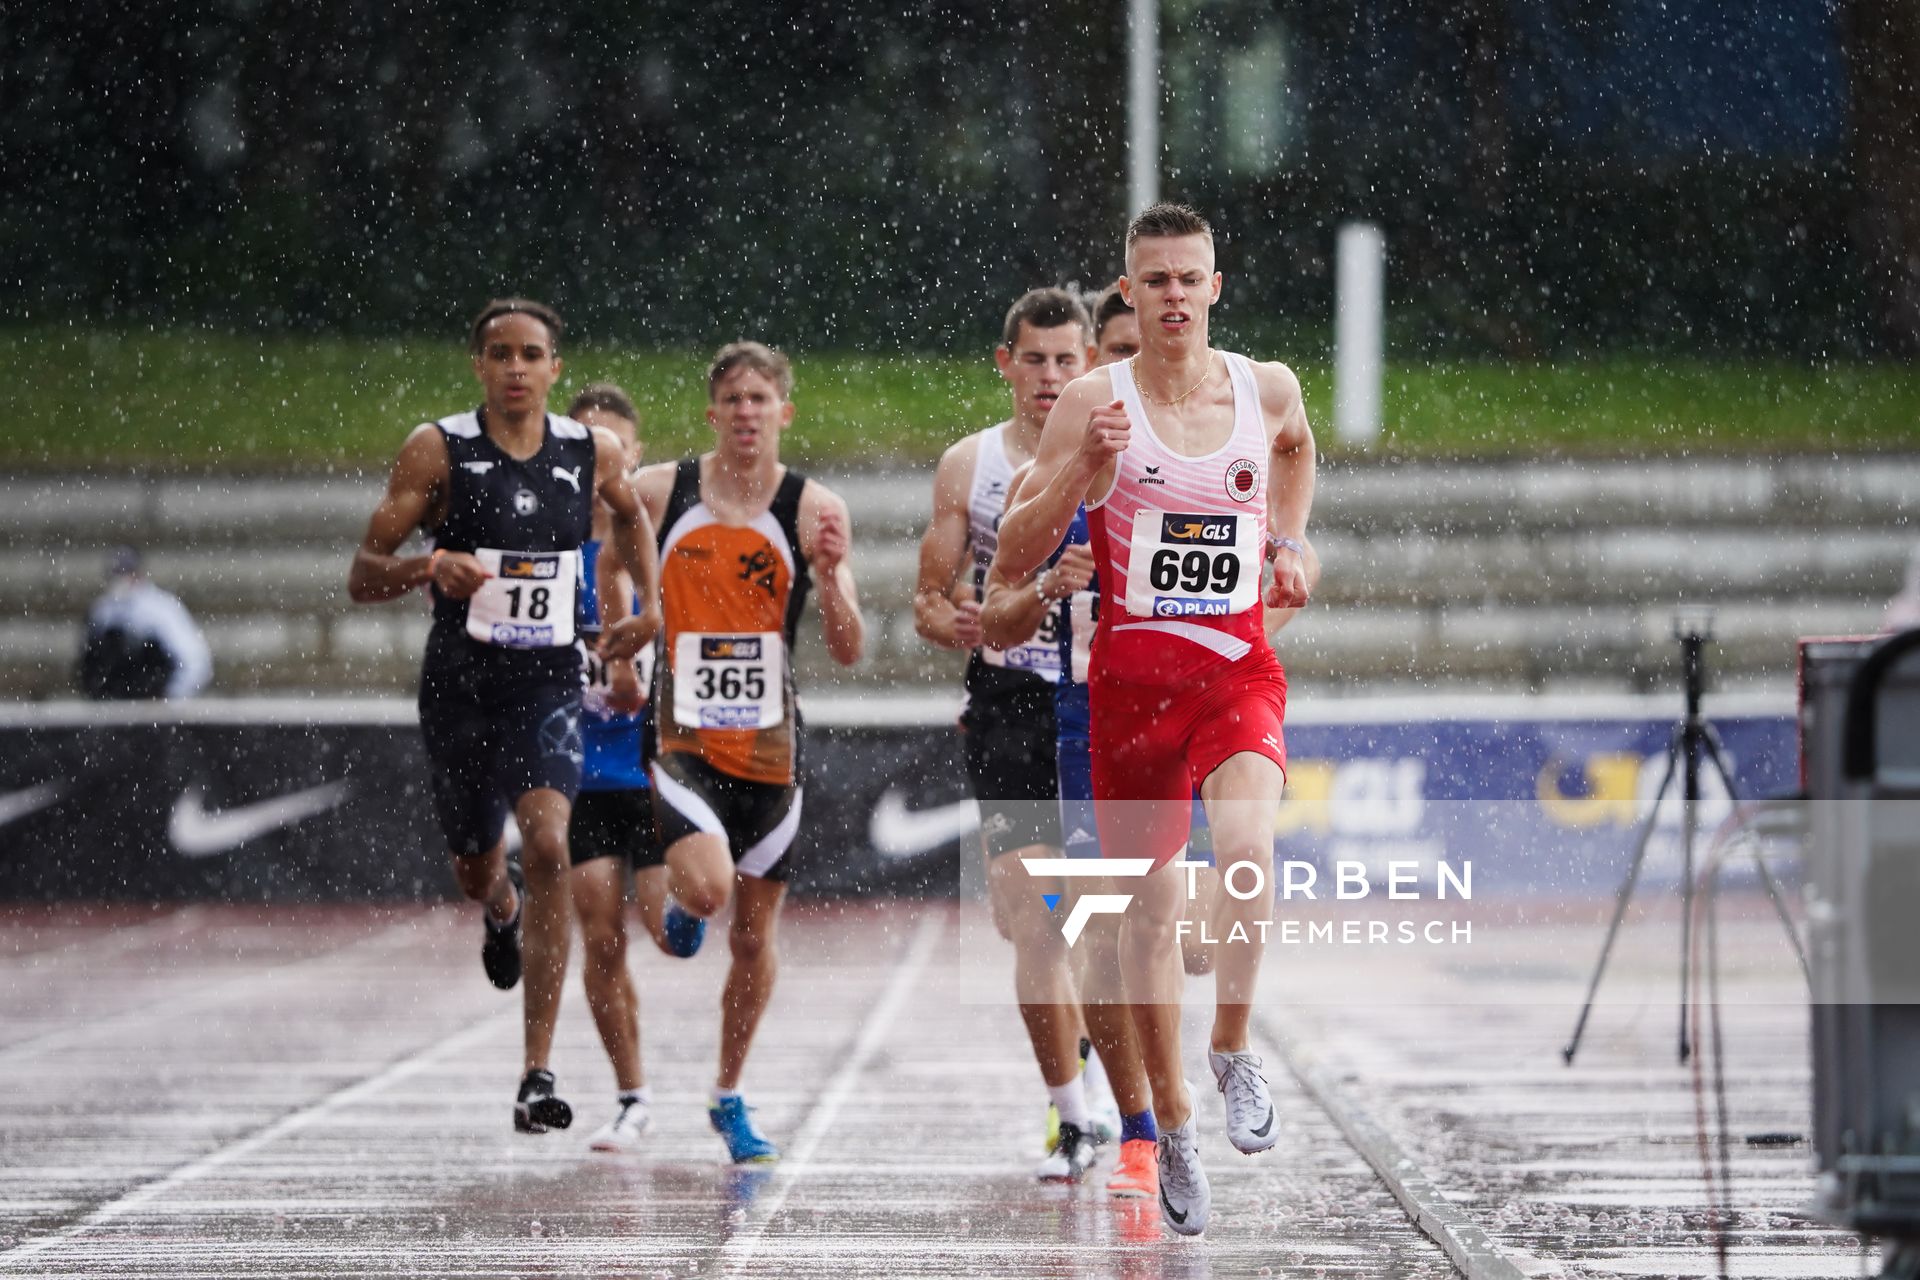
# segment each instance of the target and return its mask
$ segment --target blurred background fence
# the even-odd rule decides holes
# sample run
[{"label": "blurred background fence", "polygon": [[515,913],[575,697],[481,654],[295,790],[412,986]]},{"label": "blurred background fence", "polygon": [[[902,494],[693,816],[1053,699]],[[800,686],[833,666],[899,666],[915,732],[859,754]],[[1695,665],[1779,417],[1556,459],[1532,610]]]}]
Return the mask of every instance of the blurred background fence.
[{"label": "blurred background fence", "polygon": [[[1112,277],[1126,198],[1126,0],[820,6],[767,0],[679,5],[556,0],[541,6],[376,0],[81,0],[10,11],[0,52],[11,183],[0,203],[0,256],[10,319],[447,335],[490,293],[545,295],[598,341],[707,345],[746,332],[800,348],[939,350],[986,341],[1009,297],[1038,282]],[[1168,0],[1162,7],[1164,189],[1219,216],[1234,329],[1322,323],[1331,306],[1333,227],[1363,217],[1386,229],[1395,350],[1544,359],[1622,347],[1833,357],[1920,352],[1920,14],[1910,0]]]}]

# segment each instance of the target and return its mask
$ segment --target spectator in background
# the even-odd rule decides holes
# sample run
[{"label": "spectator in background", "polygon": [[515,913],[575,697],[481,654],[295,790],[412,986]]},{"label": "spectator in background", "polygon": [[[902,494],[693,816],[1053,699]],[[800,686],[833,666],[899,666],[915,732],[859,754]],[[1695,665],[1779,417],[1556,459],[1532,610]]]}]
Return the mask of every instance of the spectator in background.
[{"label": "spectator in background", "polygon": [[1920,627],[1920,549],[1916,549],[1909,561],[1902,590],[1889,600],[1883,619],[1882,631],[1900,631]]},{"label": "spectator in background", "polygon": [[86,637],[79,663],[78,680],[86,695],[95,699],[191,698],[206,686],[212,673],[211,654],[202,632],[180,600],[144,578],[140,553],[132,547],[117,547],[108,555],[108,587],[90,606]]}]

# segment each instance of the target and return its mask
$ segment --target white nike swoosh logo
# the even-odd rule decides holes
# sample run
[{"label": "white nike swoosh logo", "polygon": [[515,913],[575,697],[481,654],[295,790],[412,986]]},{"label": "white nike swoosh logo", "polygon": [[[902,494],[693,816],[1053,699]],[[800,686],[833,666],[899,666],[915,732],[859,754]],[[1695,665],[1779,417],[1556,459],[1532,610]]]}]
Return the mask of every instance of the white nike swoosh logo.
[{"label": "white nike swoosh logo", "polygon": [[170,817],[168,831],[172,844],[183,857],[198,858],[221,854],[284,826],[288,826],[336,807],[344,798],[350,786],[343,780],[262,801],[216,812],[206,809],[201,787],[190,787],[176,799]]},{"label": "white nike swoosh logo", "polygon": [[49,806],[59,799],[65,790],[65,783],[49,782],[0,795],[0,826],[5,826]]},{"label": "white nike swoosh logo", "polygon": [[878,853],[891,858],[908,857],[934,849],[977,830],[981,824],[978,803],[970,798],[926,810],[912,811],[906,807],[904,792],[890,786],[877,803],[870,819],[869,838]]}]

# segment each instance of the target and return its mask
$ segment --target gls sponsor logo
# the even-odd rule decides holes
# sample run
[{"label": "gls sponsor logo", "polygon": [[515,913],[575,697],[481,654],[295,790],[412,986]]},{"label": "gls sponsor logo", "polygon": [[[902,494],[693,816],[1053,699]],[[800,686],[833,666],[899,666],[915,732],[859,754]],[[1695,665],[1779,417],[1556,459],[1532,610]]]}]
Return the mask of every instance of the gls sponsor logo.
[{"label": "gls sponsor logo", "polygon": [[556,557],[523,556],[503,556],[500,574],[502,578],[546,580],[558,577],[558,561]]},{"label": "gls sponsor logo", "polygon": [[1228,613],[1228,601],[1216,598],[1176,597],[1160,596],[1155,598],[1153,612],[1155,617],[1169,618],[1203,616],[1222,616]]},{"label": "gls sponsor logo", "polygon": [[[1030,875],[1037,877],[1058,877],[1065,879],[1100,877],[1137,878],[1146,876],[1152,870],[1153,860],[1142,858],[1022,858],[1022,862]],[[1123,914],[1132,899],[1130,894],[1083,894],[1077,898],[1062,927],[1062,933],[1069,946],[1074,945],[1094,914]],[[1057,906],[1060,895],[1043,895],[1050,911]]]},{"label": "gls sponsor logo", "polygon": [[1234,544],[1236,517],[1170,513],[1162,515],[1162,542],[1212,546],[1226,546]]},{"label": "gls sponsor logo", "polygon": [[736,660],[757,661],[761,656],[762,641],[757,637],[724,637],[702,637],[700,643],[700,655],[703,660]]}]

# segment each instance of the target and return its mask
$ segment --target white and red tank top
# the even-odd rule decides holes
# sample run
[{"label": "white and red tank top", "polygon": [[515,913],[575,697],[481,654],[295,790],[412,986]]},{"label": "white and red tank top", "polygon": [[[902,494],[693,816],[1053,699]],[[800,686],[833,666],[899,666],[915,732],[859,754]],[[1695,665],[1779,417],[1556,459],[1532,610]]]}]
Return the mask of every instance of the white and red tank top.
[{"label": "white and red tank top", "polygon": [[[968,495],[969,547],[976,598],[984,599],[986,578],[997,550],[999,530],[1016,467],[1006,448],[1006,435],[1013,425],[1009,419],[981,433]],[[1039,632],[1026,642],[1004,650],[985,645],[973,651],[966,680],[969,693],[985,697],[1032,684],[1029,676],[1050,684],[1059,682],[1061,669],[1056,614],[1050,610],[1043,617]]]},{"label": "white and red tank top", "polygon": [[1211,453],[1197,457],[1174,452],[1158,436],[1127,362],[1109,365],[1114,397],[1123,403],[1133,428],[1129,448],[1118,456],[1114,485],[1101,501],[1087,503],[1091,540],[1103,593],[1092,661],[1096,676],[1147,684],[1177,684],[1267,649],[1261,600],[1267,530],[1268,440],[1251,362],[1241,355],[1222,351],[1234,398],[1234,426],[1226,441]]}]

